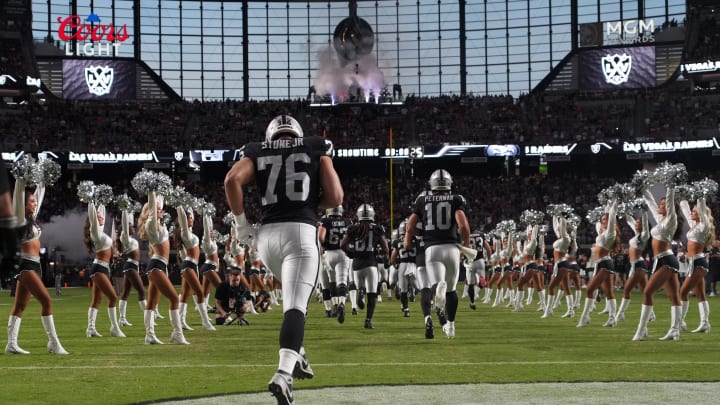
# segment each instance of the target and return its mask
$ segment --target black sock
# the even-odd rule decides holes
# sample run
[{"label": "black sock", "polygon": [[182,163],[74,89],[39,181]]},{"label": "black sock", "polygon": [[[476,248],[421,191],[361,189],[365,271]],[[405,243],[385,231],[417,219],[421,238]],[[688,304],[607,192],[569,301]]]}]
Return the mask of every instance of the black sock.
[{"label": "black sock", "polygon": [[367,301],[366,303],[367,307],[366,318],[368,319],[372,319],[374,313],[376,301],[377,301],[377,293],[367,293]]},{"label": "black sock", "polygon": [[423,288],[421,291],[421,308],[424,316],[430,316],[431,310],[432,292],[430,288]]},{"label": "black sock", "polygon": [[401,304],[403,309],[407,309],[408,307],[408,293],[406,292],[401,292],[400,296]]},{"label": "black sock", "polygon": [[458,304],[458,298],[457,291],[455,291],[446,293],[446,306],[448,321],[454,321],[457,312]]},{"label": "black sock", "polygon": [[469,284],[467,285],[468,291],[468,296],[470,300],[471,304],[475,302],[475,286],[471,284]]},{"label": "black sock", "polygon": [[292,309],[287,311],[284,315],[279,338],[280,348],[287,348],[299,352],[304,338],[305,316],[300,310]]}]

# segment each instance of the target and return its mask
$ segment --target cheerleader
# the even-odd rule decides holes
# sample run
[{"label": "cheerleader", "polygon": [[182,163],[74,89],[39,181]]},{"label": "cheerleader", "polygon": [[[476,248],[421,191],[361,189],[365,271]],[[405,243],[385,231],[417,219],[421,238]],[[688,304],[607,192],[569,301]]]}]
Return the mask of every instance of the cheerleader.
[{"label": "cheerleader", "polygon": [[493,247],[492,254],[490,254],[490,266],[491,276],[487,278],[489,280],[486,287],[485,295],[482,301],[483,304],[489,304],[492,298],[492,294],[493,286],[499,287],[498,283],[502,275],[502,268],[500,267],[499,256],[499,251],[501,244],[500,240],[493,236]]},{"label": "cheerleader", "polygon": [[[194,292],[195,305],[205,309],[205,298],[203,290],[198,277],[198,265],[200,253],[199,238],[191,231],[194,224],[194,214],[191,208],[187,211],[181,206],[176,207],[178,225],[175,229],[175,242],[179,252],[184,258],[181,267],[181,294],[179,298],[179,311],[182,327],[186,330],[193,330],[186,323],[187,304],[189,295]],[[203,329],[213,331],[215,330],[208,317],[207,311],[200,309]]]},{"label": "cheerleader", "polygon": [[125,337],[118,324],[116,311],[117,295],[110,280],[109,260],[112,256],[113,244],[111,237],[102,231],[105,221],[105,207],[101,204],[96,210],[95,203],[88,201],[88,215],[84,229],[84,240],[87,250],[95,255],[90,272],[90,277],[92,281],[92,294],[91,305],[88,310],[88,325],[86,331],[86,337],[101,337],[96,328],[96,320],[99,306],[104,294],[108,300],[108,314],[111,326],[110,335],[116,337]]},{"label": "cheerleader", "polygon": [[[524,297],[524,288],[531,280],[535,280],[535,284],[538,285],[536,275],[537,263],[535,262],[535,258],[538,247],[538,224],[528,225],[526,232],[527,237],[522,249],[523,259],[523,268],[521,271],[521,276],[518,282],[518,295],[519,295],[515,301],[515,306],[514,311],[519,311],[523,310],[522,301]],[[538,288],[538,292],[541,304],[545,302],[544,290]]]},{"label": "cheerleader", "polygon": [[630,263],[630,268],[627,279],[624,286],[624,291],[620,306],[615,316],[617,321],[624,321],[625,317],[625,311],[628,307],[631,301],[631,293],[634,288],[639,287],[643,292],[648,280],[648,271],[647,264],[643,257],[643,252],[650,237],[648,222],[648,214],[645,209],[641,209],[641,214],[639,218],[635,218],[631,215],[626,215],[626,219],[627,223],[634,232],[634,236],[629,240],[628,255]]},{"label": "cheerleader", "polygon": [[511,272],[512,267],[511,264],[512,252],[514,248],[514,231],[510,231],[502,237],[502,247],[500,250],[498,255],[500,272],[497,284],[497,290],[494,302],[493,301],[492,308],[500,305],[504,302],[502,282],[505,280],[505,272]]},{"label": "cheerleader", "polygon": [[561,289],[565,294],[568,307],[571,308],[573,304],[572,299],[573,297],[569,289],[568,274],[569,263],[566,258],[571,241],[571,238],[567,230],[567,221],[562,215],[552,214],[553,230],[557,238],[553,243],[553,255],[554,263],[553,274],[547,288],[548,292],[546,306],[542,318],[547,318],[553,315],[553,310],[555,306],[555,287],[559,284]]},{"label": "cheerleader", "polygon": [[189,344],[184,336],[179,311],[179,298],[174,286],[167,275],[167,271],[170,253],[170,247],[169,234],[166,226],[163,221],[163,198],[157,196],[155,191],[148,191],[148,201],[143,207],[139,220],[140,238],[149,242],[149,253],[151,257],[147,266],[149,283],[148,299],[144,315],[144,322],[146,330],[145,344],[163,344],[155,334],[154,309],[157,305],[161,294],[168,298],[170,318],[173,330],[170,337],[170,343]]},{"label": "cheerleader", "polygon": [[200,245],[202,252],[205,256],[205,261],[199,270],[202,277],[202,287],[203,291],[205,308],[200,308],[200,311],[208,312],[209,308],[209,299],[211,290],[217,287],[222,281],[219,272],[219,259],[217,243],[213,237],[213,225],[211,212],[214,212],[214,209],[206,208],[203,217],[203,235],[201,245]]},{"label": "cheerleader", "polygon": [[123,285],[118,307],[119,309],[119,324],[122,326],[133,326],[127,320],[126,316],[127,304],[127,300],[132,289],[136,289],[138,296],[138,302],[143,312],[147,304],[145,297],[145,289],[139,273],[139,262],[141,255],[138,242],[133,236],[135,233],[133,215],[131,207],[122,209],[120,243],[120,250],[122,254],[126,259],[123,269]]},{"label": "cheerleader", "polygon": [[566,282],[569,288],[570,281],[572,281],[575,289],[574,296],[566,297],[566,301],[568,305],[567,312],[560,317],[565,318],[571,318],[575,315],[574,310],[578,305],[582,293],[581,286],[580,267],[577,261],[578,252],[577,237],[577,225],[579,222],[579,217],[578,220],[568,224],[569,226],[569,233],[571,240],[565,260],[568,262],[568,266],[566,276]]},{"label": "cheerleader", "polygon": [[41,304],[41,322],[49,340],[47,347],[49,353],[64,355],[68,354],[61,344],[56,332],[52,310],[51,298],[40,277],[41,270],[40,257],[41,241],[40,243],[41,227],[37,222],[37,218],[43,199],[46,187],[42,184],[37,185],[34,193],[26,193],[25,188],[26,184],[25,180],[18,177],[14,188],[13,201],[20,237],[20,257],[19,272],[15,274],[16,290],[14,301],[8,323],[8,342],[4,351],[9,354],[30,354],[19,346],[17,341],[23,313],[32,296]]},{"label": "cheerleader", "polygon": [[643,291],[643,302],[639,324],[633,340],[643,340],[648,336],[647,324],[653,311],[653,296],[660,288],[664,289],[671,303],[671,326],[668,333],[659,340],[679,340],[680,332],[680,323],[682,319],[682,307],[680,301],[678,274],[679,268],[679,262],[671,248],[672,241],[678,239],[682,228],[678,224],[678,217],[676,212],[675,195],[674,188],[670,185],[666,185],[666,194],[657,204],[650,190],[645,190],[644,195],[645,201],[655,219],[656,225],[650,229],[651,242],[654,258],[652,267],[650,271],[651,275]]},{"label": "cheerleader", "polygon": [[680,289],[682,312],[681,329],[685,326],[685,318],[689,305],[688,296],[690,291],[694,292],[697,299],[700,316],[700,326],[691,332],[710,332],[709,313],[709,306],[705,292],[705,280],[709,268],[709,264],[704,252],[712,247],[715,239],[715,227],[711,209],[707,206],[705,197],[699,197],[696,202],[695,206],[691,211],[687,200],[680,201],[681,212],[690,225],[690,229],[687,233],[687,257],[690,263],[688,273]]},{"label": "cheerleader", "polygon": [[[610,280],[615,271],[614,264],[611,254],[616,252],[621,247],[620,234],[616,218],[618,206],[618,199],[614,199],[609,203],[609,207],[606,212],[602,214],[600,221],[596,226],[598,234],[595,244],[596,269],[592,278],[587,284],[585,305],[577,327],[584,327],[590,323],[590,313],[594,307],[596,290],[609,280]],[[614,290],[611,284],[607,294],[607,298],[609,313],[608,321],[602,326],[616,327]]]}]

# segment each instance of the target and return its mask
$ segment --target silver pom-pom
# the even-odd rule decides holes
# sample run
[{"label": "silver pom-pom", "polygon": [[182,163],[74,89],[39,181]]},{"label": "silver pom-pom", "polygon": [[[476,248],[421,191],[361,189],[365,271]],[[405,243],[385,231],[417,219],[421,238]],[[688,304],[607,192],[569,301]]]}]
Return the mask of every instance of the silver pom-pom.
[{"label": "silver pom-pom", "polygon": [[574,209],[569,205],[565,203],[561,203],[559,204],[549,204],[546,210],[547,214],[554,217],[561,217],[567,219],[574,213]]},{"label": "silver pom-pom", "polygon": [[95,185],[93,181],[81,181],[77,187],[77,195],[81,202],[86,203],[90,203],[93,199],[95,192]]},{"label": "silver pom-pom", "polygon": [[544,214],[543,212],[531,209],[527,209],[522,212],[520,218],[520,222],[529,225],[536,225],[544,222]]},{"label": "silver pom-pom", "polygon": [[[162,216],[161,220],[163,224],[167,225],[171,223],[172,219],[171,215],[167,212],[163,212],[163,216]],[[173,233],[169,228],[169,233],[171,234]]]},{"label": "silver pom-pom", "polygon": [[158,173],[148,170],[143,169],[143,170],[137,173],[131,181],[131,184],[138,193],[145,195],[152,191],[155,191],[164,196],[167,196],[172,188],[172,182],[169,176],[163,173]]},{"label": "silver pom-pom", "polygon": [[567,224],[570,228],[575,229],[580,225],[581,221],[581,217],[577,214],[573,212],[567,219]]},{"label": "silver pom-pom", "polygon": [[681,163],[676,164],[672,164],[668,162],[663,162],[657,166],[653,174],[653,176],[658,184],[660,183],[670,187],[676,186],[687,182],[688,174],[685,165]]},{"label": "silver pom-pom", "polygon": [[589,210],[586,216],[586,218],[592,225],[601,221],[602,217],[605,213],[605,208],[602,206]]},{"label": "silver pom-pom", "polygon": [[636,193],[634,188],[628,184],[617,183],[600,191],[598,195],[598,200],[602,205],[606,205],[615,200],[622,202],[627,201],[635,197]]},{"label": "silver pom-pom", "polygon": [[118,208],[122,211],[133,211],[135,203],[135,201],[125,193],[121,194],[123,195],[119,195],[116,199],[116,201]]},{"label": "silver pom-pom", "polygon": [[508,235],[516,230],[516,224],[514,220],[510,219],[509,220],[505,220],[501,221],[497,224],[496,228],[499,232],[499,233]]},{"label": "silver pom-pom", "polygon": [[692,184],[695,189],[697,194],[695,199],[702,197],[707,198],[717,194],[718,190],[718,184],[716,181],[709,178],[705,178],[705,179],[693,182]]},{"label": "silver pom-pom", "polygon": [[186,193],[185,189],[181,186],[176,186],[168,189],[167,193],[165,195],[165,204],[172,207],[184,207],[185,197]]},{"label": "silver pom-pom", "polygon": [[223,222],[225,225],[232,226],[234,222],[234,216],[232,212],[231,211],[227,213],[226,213],[223,218]]},{"label": "silver pom-pom", "polygon": [[223,235],[219,233],[218,234],[217,243],[224,246],[227,242],[230,237],[230,234],[227,234]]},{"label": "silver pom-pom", "polygon": [[198,210],[204,215],[214,216],[216,212],[216,208],[215,207],[212,203],[204,201],[202,201]]},{"label": "silver pom-pom", "polygon": [[643,169],[637,171],[634,175],[630,183],[631,186],[634,190],[634,194],[642,194],[646,190],[650,188],[654,185],[654,178],[648,170]]},{"label": "silver pom-pom", "polygon": [[11,170],[12,174],[16,180],[21,181],[27,185],[37,184],[39,182],[37,166],[37,163],[33,157],[26,153],[22,158],[13,163]]},{"label": "silver pom-pom", "polygon": [[697,194],[694,187],[691,185],[686,184],[682,184],[675,187],[674,188],[675,193],[675,197],[680,200],[685,200],[692,201],[696,199],[694,198]]},{"label": "silver pom-pom", "polygon": [[98,205],[108,205],[114,200],[114,196],[113,191],[111,186],[103,184],[98,184],[100,185],[95,185],[95,189],[93,198],[94,202]]},{"label": "silver pom-pom", "polygon": [[60,178],[61,174],[61,166],[56,162],[50,159],[46,159],[39,160],[39,181],[46,186],[52,186]]}]

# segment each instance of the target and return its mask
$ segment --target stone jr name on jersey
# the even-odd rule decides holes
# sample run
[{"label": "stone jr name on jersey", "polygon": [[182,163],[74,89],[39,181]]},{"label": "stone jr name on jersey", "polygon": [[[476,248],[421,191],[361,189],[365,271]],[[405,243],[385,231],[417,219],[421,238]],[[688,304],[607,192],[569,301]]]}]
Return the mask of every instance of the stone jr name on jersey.
[{"label": "stone jr name on jersey", "polygon": [[262,142],[261,149],[284,149],[296,147],[300,146],[304,146],[304,138],[294,138],[292,139],[284,139],[267,142]]}]

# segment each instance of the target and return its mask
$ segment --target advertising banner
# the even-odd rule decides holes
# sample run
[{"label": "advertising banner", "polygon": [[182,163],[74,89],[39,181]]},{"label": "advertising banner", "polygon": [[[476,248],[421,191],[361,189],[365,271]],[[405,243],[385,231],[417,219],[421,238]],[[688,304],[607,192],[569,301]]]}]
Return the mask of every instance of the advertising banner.
[{"label": "advertising banner", "polygon": [[637,47],[609,48],[583,51],[578,55],[579,73],[579,88],[585,90],[627,88],[648,88],[656,86],[655,46],[641,46]]}]

